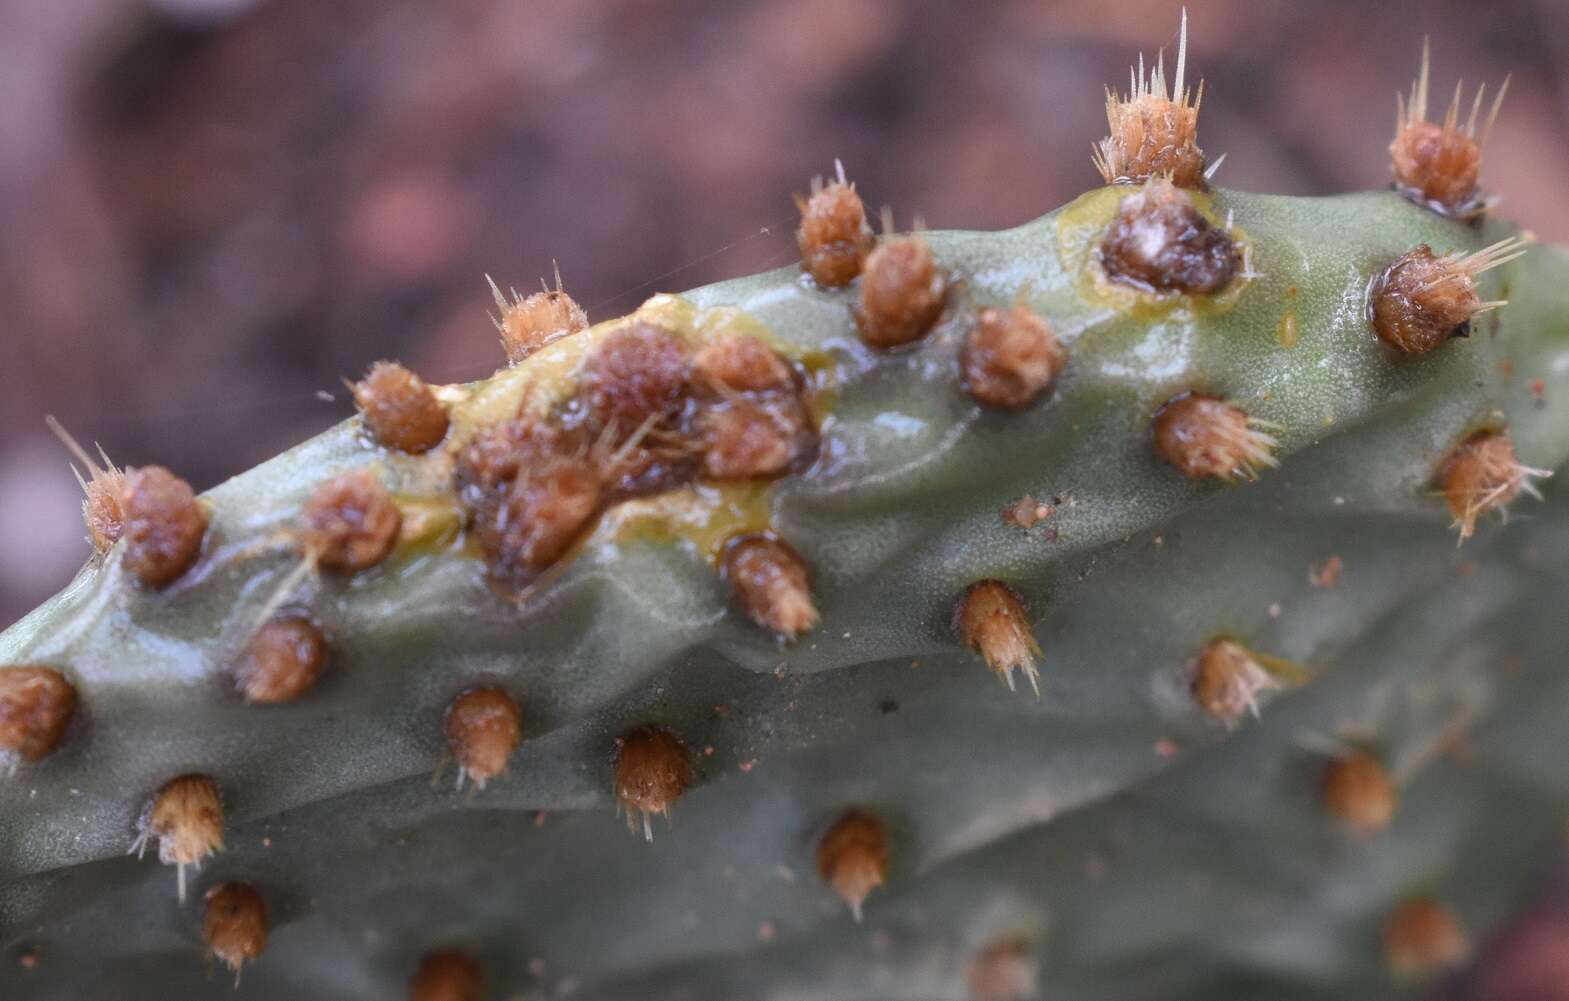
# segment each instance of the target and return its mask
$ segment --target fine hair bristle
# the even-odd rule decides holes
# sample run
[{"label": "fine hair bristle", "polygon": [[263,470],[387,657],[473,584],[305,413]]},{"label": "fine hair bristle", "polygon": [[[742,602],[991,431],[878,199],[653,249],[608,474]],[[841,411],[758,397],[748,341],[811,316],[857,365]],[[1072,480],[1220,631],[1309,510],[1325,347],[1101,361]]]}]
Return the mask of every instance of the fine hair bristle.
[{"label": "fine hair bristle", "polygon": [[210,953],[235,973],[238,988],[241,969],[246,963],[255,961],[265,949],[268,937],[268,917],[265,901],[257,890],[249,884],[231,881],[220,884],[207,891],[203,925],[203,939]]},{"label": "fine hair bristle", "polygon": [[1350,832],[1363,837],[1370,837],[1386,830],[1394,817],[1399,797],[1394,781],[1380,760],[1368,751],[1354,749],[1337,756],[1326,765],[1320,783],[1321,800],[1326,810],[1341,821]]},{"label": "fine hair bristle", "polygon": [[1157,413],[1152,425],[1155,450],[1160,457],[1190,478],[1256,479],[1261,469],[1279,465],[1272,451],[1279,444],[1268,431],[1274,425],[1250,416],[1238,406],[1215,397],[1186,392],[1167,402]]},{"label": "fine hair bristle", "polygon": [[1446,456],[1438,471],[1437,484],[1445,498],[1462,543],[1474,533],[1478,517],[1490,511],[1498,511],[1501,517],[1507,517],[1508,505],[1522,492],[1540,501],[1541,495],[1533,480],[1552,476],[1552,471],[1527,466],[1520,462],[1511,439],[1506,431],[1486,430],[1470,435]]},{"label": "fine hair bristle", "polygon": [[444,948],[426,953],[421,958],[417,968],[409,983],[408,1001],[482,1001],[485,989],[484,973],[478,962],[467,951],[456,948]]},{"label": "fine hair bristle", "polygon": [[1488,201],[1479,194],[1479,179],[1483,150],[1500,111],[1511,80],[1507,77],[1497,91],[1485,119],[1479,120],[1487,89],[1485,84],[1478,88],[1466,119],[1461,123],[1463,85],[1458,83],[1441,124],[1428,119],[1431,58],[1430,41],[1424,38],[1421,67],[1408,95],[1397,94],[1396,133],[1389,147],[1396,188],[1412,200],[1442,214],[1464,219],[1476,218],[1488,209]]},{"label": "fine hair bristle", "polygon": [[45,417],[46,425],[88,474],[86,479],[74,463],[71,469],[85,496],[82,505],[83,519],[89,533],[88,540],[98,554],[103,555],[117,542],[122,534],[125,516],[122,505],[125,475],[109,458],[101,445],[97,445],[98,459],[91,456],[57,419],[51,415]]},{"label": "fine hair bristle", "polygon": [[390,448],[412,454],[424,453],[439,444],[447,433],[449,421],[447,412],[430,387],[414,372],[395,362],[381,361],[374,364],[364,378],[349,387],[367,428],[378,442]]},{"label": "fine hair bristle", "polygon": [[1136,68],[1130,68],[1129,92],[1122,96],[1109,86],[1106,90],[1107,137],[1092,148],[1092,160],[1106,184],[1139,182],[1162,175],[1179,187],[1201,189],[1206,186],[1207,175],[1203,153],[1196,143],[1197,124],[1203,93],[1202,81],[1193,95],[1186,85],[1187,13],[1184,8],[1182,14],[1176,70],[1172,86],[1168,91],[1163,50],[1147,74],[1142,53]]},{"label": "fine hair bristle", "polygon": [[963,385],[975,400],[985,406],[1012,410],[1029,406],[1046,392],[1066,364],[1067,353],[1047,322],[1021,301],[1008,310],[988,308],[979,312],[959,354]]},{"label": "fine hair bristle", "polygon": [[786,640],[794,639],[817,624],[819,616],[810,591],[808,570],[804,561],[795,550],[779,539],[769,534],[753,534],[732,539],[726,546],[723,564],[723,572],[742,610],[757,624]]},{"label": "fine hair bristle", "polygon": [[216,783],[209,776],[190,774],[174,778],[161,787],[145,807],[139,822],[139,834],[128,851],[141,856],[150,840],[157,838],[159,859],[164,864],[177,866],[177,896],[182,903],[186,897],[186,866],[199,868],[204,860],[224,848],[224,817],[221,799]]},{"label": "fine hair bristle", "polygon": [[816,860],[819,875],[850,907],[856,922],[861,920],[864,901],[873,889],[884,884],[887,878],[890,852],[887,830],[882,820],[874,814],[861,809],[850,809],[841,814],[822,836],[818,845]]},{"label": "fine hair bristle", "polygon": [[121,535],[126,541],[123,564],[138,582],[150,588],[162,588],[174,582],[192,566],[200,555],[209,518],[189,484],[162,466],[147,466],[127,470],[121,483],[119,506],[123,516]]},{"label": "fine hair bristle", "polygon": [[1038,669],[1034,660],[1041,652],[1033,634],[1022,599],[1007,584],[994,580],[986,580],[970,585],[959,604],[956,621],[963,640],[981,655],[990,669],[1005,681],[1010,691],[1015,690],[1013,671],[1018,670],[1024,674],[1037,698],[1040,694]]},{"label": "fine hair bristle", "polygon": [[867,220],[864,204],[854,185],[847,182],[842,162],[835,160],[837,180],[824,184],[821,176],[812,178],[809,198],[794,197],[802,219],[796,235],[804,269],[818,285],[828,289],[846,286],[859,275],[876,241]]},{"label": "fine hair bristle", "polygon": [[1389,914],[1384,923],[1383,932],[1386,962],[1391,972],[1397,977],[1414,979],[1428,976],[1463,965],[1470,956],[1470,944],[1466,933],[1451,909],[1431,897],[1419,896],[1404,901]]},{"label": "fine hair bristle", "polygon": [[1203,710],[1230,727],[1234,727],[1244,714],[1259,715],[1259,694],[1281,688],[1281,684],[1248,649],[1229,639],[1216,639],[1206,645],[1196,661],[1191,682],[1191,690],[1195,700]]},{"label": "fine hair bristle", "polygon": [[656,814],[669,818],[670,808],[692,783],[693,776],[689,753],[684,742],[669,729],[658,726],[642,726],[629,731],[617,739],[614,760],[614,787],[618,808],[625,811],[628,827],[636,831],[639,818],[646,841],[653,839],[650,817]]},{"label": "fine hair bristle", "polygon": [[944,308],[949,288],[948,276],[938,265],[925,237],[918,234],[885,237],[867,257],[853,314],[862,341],[873,348],[890,349],[912,344],[925,336],[936,323]]},{"label": "fine hair bristle", "polygon": [[522,717],[518,703],[502,688],[495,686],[478,686],[462,691],[447,709],[445,728],[449,751],[459,764],[458,787],[468,778],[480,789],[505,770],[508,761],[520,742]]},{"label": "fine hair bristle", "polygon": [[0,778],[11,773],[20,761],[39,761],[60,746],[77,706],[78,698],[75,687],[57,670],[46,666],[24,665],[0,667]]},{"label": "fine hair bristle", "polygon": [[401,522],[401,514],[386,487],[375,473],[366,468],[337,475],[318,485],[302,506],[299,517],[298,536],[300,548],[309,559],[326,569],[347,573],[363,571],[381,562],[391,551],[397,540]]}]

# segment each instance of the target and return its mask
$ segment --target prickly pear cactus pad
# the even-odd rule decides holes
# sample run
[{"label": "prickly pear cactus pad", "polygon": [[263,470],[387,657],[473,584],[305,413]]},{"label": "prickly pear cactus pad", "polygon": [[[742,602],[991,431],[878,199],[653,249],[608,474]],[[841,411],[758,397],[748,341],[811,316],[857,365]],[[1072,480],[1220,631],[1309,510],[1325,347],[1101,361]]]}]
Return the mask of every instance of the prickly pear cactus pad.
[{"label": "prickly pear cactus pad", "polygon": [[496,299],[508,367],[472,385],[431,386],[400,365],[379,365],[354,388],[359,415],[199,497],[161,466],[122,470],[79,449],[95,553],[72,583],[0,637],[0,995],[7,999],[738,998],[1382,998],[1421,993],[1515,912],[1563,836],[1569,769],[1558,750],[1569,711],[1569,494],[1554,473],[1569,459],[1569,258],[1490,216],[1475,179],[1486,122],[1428,121],[1427,72],[1402,108],[1395,189],[1309,200],[1211,188],[1180,56],[1170,90],[1163,66],[1109,101],[1111,133],[1095,154],[1109,184],[1012,231],[875,233],[845,173],[801,198],[803,264],[648,301],[633,314],[592,324],[561,288]]}]

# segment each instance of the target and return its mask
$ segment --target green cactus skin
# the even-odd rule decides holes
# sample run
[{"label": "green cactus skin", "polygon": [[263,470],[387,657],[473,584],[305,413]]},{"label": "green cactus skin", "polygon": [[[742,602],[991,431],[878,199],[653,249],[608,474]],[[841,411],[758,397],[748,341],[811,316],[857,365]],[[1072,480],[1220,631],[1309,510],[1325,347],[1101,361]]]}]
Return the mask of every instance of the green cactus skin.
[{"label": "green cactus skin", "polygon": [[[1253,275],[1217,302],[1126,308],[1085,277],[1089,250],[1126,188],[1104,188],[1014,231],[928,233],[939,262],[961,281],[939,326],[914,350],[874,355],[855,341],[850,290],[818,291],[793,267],[687,292],[697,311],[733,306],[798,354],[832,360],[833,400],[817,465],[752,500],[811,564],[822,625],[787,647],[745,622],[690,536],[602,530],[518,607],[497,598],[460,542],[406,546],[386,565],[352,580],[323,577],[296,592],[332,637],[333,664],[315,691],[288,707],[245,706],[224,674],[244,633],[297,558],[285,551],[234,557],[286,528],[309,489],[332,474],[372,464],[411,510],[443,511],[451,495],[432,458],[382,452],[352,419],[206,494],[214,528],[199,568],[164,593],[129,586],[115,550],[0,638],[0,663],[58,664],[80,688],[82,713],[60,751],[0,784],[0,991],[9,998],[397,998],[424,950],[460,943],[481,959],[496,998],[961,998],[969,959],[993,941],[1017,938],[1039,963],[1044,995],[1091,998],[1381,998],[1412,991],[1385,971],[1379,923],[1409,893],[1434,893],[1479,942],[1523,901],[1531,875],[1561,841],[1569,772],[1556,748],[1569,708],[1562,601],[1569,564],[1569,499],[1558,482],[1458,548],[1432,474],[1450,448],[1478,426],[1506,422],[1525,464],[1556,470],[1569,455],[1569,258],[1543,246],[1480,279],[1484,296],[1512,301],[1428,357],[1398,358],[1372,335],[1365,316],[1368,281],[1411,246],[1474,251],[1509,232],[1444,219],[1388,192],[1306,200],[1215,190],[1209,212],[1245,233]],[[1023,296],[1064,338],[1070,362],[1048,399],[1020,413],[983,412],[960,391],[955,360],[969,315]],[[1157,406],[1187,388],[1218,393],[1279,426],[1281,467],[1239,486],[1188,481],[1153,456],[1147,428]],[[194,770],[214,776],[226,795],[227,848],[194,877],[193,904],[178,905],[171,870],[124,856],[145,798],[169,777]],[[447,701],[474,682],[502,683],[523,705],[524,740],[508,771],[475,795],[433,786]],[[647,845],[614,816],[609,762],[615,736],[640,722],[670,726],[695,752],[696,781]],[[954,605],[966,586],[985,577],[1005,580],[1025,598],[1043,654],[1040,700],[1001,685],[953,631]],[[1305,666],[1306,676],[1231,730],[1199,711],[1184,686],[1190,658],[1217,634]],[[892,829],[893,866],[858,926],[813,871],[815,839],[841,809],[872,808]],[[1316,801],[1325,744],[1355,738],[1376,749],[1402,784],[1393,827],[1370,841],[1348,837]],[[273,935],[236,993],[202,961],[200,892],[229,878],[253,882],[268,900]],[[1024,494],[1062,497],[1049,536],[1008,524],[998,512]],[[549,364],[549,350],[464,393],[496,393]],[[1309,569],[1338,554],[1345,568],[1335,587],[1314,587]],[[1445,751],[1463,725],[1468,753]]]}]

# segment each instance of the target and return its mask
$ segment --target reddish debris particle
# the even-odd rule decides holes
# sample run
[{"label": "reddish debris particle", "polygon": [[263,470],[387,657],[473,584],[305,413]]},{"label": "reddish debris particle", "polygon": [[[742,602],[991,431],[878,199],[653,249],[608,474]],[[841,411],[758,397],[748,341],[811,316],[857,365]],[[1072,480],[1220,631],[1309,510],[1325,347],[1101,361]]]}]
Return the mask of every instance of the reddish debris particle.
[{"label": "reddish debris particle", "polygon": [[1326,767],[1321,780],[1320,791],[1324,807],[1343,822],[1349,830],[1360,836],[1367,837],[1381,833],[1390,825],[1398,804],[1398,792],[1388,772],[1377,758],[1365,751],[1355,750],[1334,759]]},{"label": "reddish debris particle", "polygon": [[670,730],[657,726],[642,726],[625,733],[617,740],[614,761],[614,788],[619,807],[625,809],[629,828],[635,830],[637,818],[641,816],[645,839],[652,840],[651,814],[661,814],[668,818],[670,807],[692,783],[693,775],[686,744]]},{"label": "reddish debris particle", "polygon": [[38,947],[30,946],[19,952],[17,959],[18,964],[23,970],[31,971],[37,968],[41,959],[41,953]]},{"label": "reddish debris particle", "polygon": [[1002,518],[1005,522],[1027,530],[1036,524],[1049,518],[1056,512],[1058,502],[1055,498],[1050,503],[1038,500],[1032,495],[1026,495],[1002,510]]},{"label": "reddish debris particle", "polygon": [[466,778],[471,779],[483,790],[488,781],[504,772],[508,760],[519,744],[521,732],[521,712],[516,701],[502,689],[493,685],[466,689],[450,705],[446,713],[445,728],[449,749],[459,764],[459,785]]},{"label": "reddish debris particle", "polygon": [[1398,976],[1415,978],[1427,976],[1462,966],[1471,953],[1468,939],[1452,910],[1429,897],[1419,897],[1404,902],[1391,913],[1384,924],[1383,933],[1386,959],[1391,972]]},{"label": "reddish debris particle", "polygon": [[1337,553],[1329,557],[1321,564],[1314,565],[1309,572],[1308,579],[1312,587],[1323,589],[1334,587],[1338,582],[1343,571],[1343,560]]},{"label": "reddish debris particle", "polygon": [[1496,94],[1488,116],[1478,132],[1478,117],[1486,90],[1485,85],[1477,92],[1468,121],[1462,126],[1460,120],[1461,89],[1457,88],[1442,124],[1427,120],[1431,52],[1425,42],[1420,73],[1409,96],[1397,96],[1397,131],[1389,148],[1396,188],[1412,200],[1443,214],[1463,219],[1475,218],[1486,211],[1486,201],[1479,195],[1479,175],[1483,147],[1495,121],[1508,87],[1508,79]]},{"label": "reddish debris particle", "polygon": [[816,860],[819,876],[849,904],[856,920],[861,921],[863,903],[868,894],[886,881],[889,862],[889,845],[885,824],[876,816],[863,810],[851,809],[842,814],[824,834],[818,845]]},{"label": "reddish debris particle", "polygon": [[849,284],[860,272],[875,243],[874,235],[868,224],[862,199],[845,177],[842,164],[837,164],[838,178],[824,186],[820,177],[813,179],[810,199],[795,198],[802,217],[797,237],[804,268],[820,286],[839,287]]},{"label": "reddish debris particle", "polygon": [[400,513],[383,483],[374,473],[363,469],[339,475],[319,485],[303,505],[300,514],[299,541],[304,551],[327,569],[350,573],[367,569],[381,562],[390,552],[397,538],[401,522]]},{"label": "reddish debris particle", "polygon": [[1471,319],[1485,310],[1505,304],[1501,301],[1483,302],[1478,294],[1476,276],[1517,258],[1526,251],[1520,241],[1510,238],[1468,255],[1435,256],[1427,245],[1420,245],[1400,257],[1373,282],[1369,295],[1369,318],[1375,332],[1385,342],[1406,355],[1426,354],[1453,338],[1469,336]]},{"label": "reddish debris particle", "polygon": [[982,405],[1005,409],[1020,409],[1037,400],[1054,381],[1066,362],[1066,352],[1045,320],[1022,302],[1007,310],[988,308],[980,312],[961,349],[960,364],[965,389]]},{"label": "reddish debris particle", "polygon": [[1241,270],[1242,260],[1238,247],[1227,232],[1212,225],[1194,205],[1189,194],[1160,177],[1124,198],[1099,248],[1099,262],[1110,280],[1156,293],[1175,292],[1202,295],[1214,294],[1228,286]]},{"label": "reddish debris particle", "polygon": [[1483,431],[1471,435],[1447,456],[1440,467],[1437,479],[1459,531],[1462,542],[1473,534],[1477,518],[1488,511],[1503,510],[1522,492],[1541,498],[1531,478],[1548,476],[1551,472],[1521,465],[1507,432]]},{"label": "reddish debris particle", "polygon": [[484,994],[484,975],[477,961],[463,949],[450,948],[430,952],[421,957],[418,968],[409,982],[408,1001],[481,1001]]},{"label": "reddish debris particle", "polygon": [[1254,479],[1261,467],[1272,467],[1278,463],[1270,452],[1276,443],[1273,437],[1259,428],[1262,423],[1237,406],[1214,397],[1186,392],[1167,402],[1157,413],[1153,423],[1153,440],[1158,455],[1190,478]]},{"label": "reddish debris particle", "polygon": [[587,314],[570,296],[563,292],[560,274],[557,269],[555,290],[545,288],[524,298],[513,290],[513,299],[510,303],[492,281],[491,287],[501,314],[496,322],[509,363],[514,366],[549,344],[588,328]]},{"label": "reddish debris particle", "polygon": [[127,541],[123,564],[145,587],[163,587],[183,575],[199,556],[208,521],[207,515],[188,483],[160,465],[127,470],[120,495],[120,507],[123,517],[121,536]]},{"label": "reddish debris particle", "polygon": [[801,557],[787,544],[772,535],[756,534],[737,537],[726,545],[723,564],[723,573],[743,610],[755,623],[787,640],[793,639],[814,626],[818,620],[818,613],[810,593],[807,567]]},{"label": "reddish debris particle", "polygon": [[327,665],[327,644],[321,630],[310,620],[302,616],[284,616],[265,623],[251,640],[236,670],[236,681],[245,698],[252,703],[279,704],[291,702],[301,697],[314,686]]},{"label": "reddish debris particle", "polygon": [[1258,716],[1258,696],[1262,692],[1280,688],[1279,682],[1267,672],[1248,649],[1230,640],[1218,639],[1207,644],[1197,659],[1192,676],[1191,689],[1194,699],[1202,709],[1229,727],[1235,725],[1246,712]]},{"label": "reddish debris particle", "polygon": [[157,838],[160,862],[177,866],[178,895],[182,903],[185,898],[185,866],[200,866],[203,860],[224,847],[223,811],[218,788],[211,778],[201,775],[184,775],[167,782],[146,806],[139,822],[139,834],[132,848],[140,854],[150,839]]},{"label": "reddish debris particle", "polygon": [[265,949],[268,933],[268,920],[265,901],[251,885],[237,882],[226,882],[210,889],[206,895],[206,906],[203,923],[203,936],[209,952],[237,974],[245,963],[255,961]]},{"label": "reddish debris particle", "polygon": [[976,953],[967,971],[966,982],[970,1001],[1031,1001],[1039,996],[1039,965],[1026,942],[1021,939],[1007,939],[990,944]]},{"label": "reddish debris particle", "polygon": [[1534,378],[1529,386],[1529,390],[1535,402],[1539,405],[1545,402],[1545,380],[1541,378]]},{"label": "reddish debris particle", "polygon": [[1039,674],[1034,661],[1041,651],[1034,638],[1022,599],[1011,588],[999,581],[988,580],[974,583],[967,589],[958,609],[957,624],[964,641],[981,654],[988,667],[1006,681],[1010,690],[1014,689],[1013,671],[1022,670],[1035,693],[1039,697]]},{"label": "reddish debris particle", "polygon": [[924,337],[936,322],[944,307],[948,288],[947,276],[938,268],[927,242],[919,235],[886,237],[867,258],[854,313],[862,341],[873,348],[886,349],[907,345]]},{"label": "reddish debris particle", "polygon": [[376,363],[362,380],[350,388],[366,426],[379,442],[391,448],[413,454],[423,453],[434,447],[445,437],[448,427],[447,412],[430,388],[418,375],[397,363],[383,361]]},{"label": "reddish debris particle", "polygon": [[31,762],[45,757],[59,746],[77,706],[77,692],[73,685],[54,669],[41,666],[0,667],[0,773],[15,765],[15,758]]},{"label": "reddish debris particle", "polygon": [[690,351],[684,339],[668,329],[645,322],[634,322],[607,335],[589,355],[584,372],[584,386],[590,412],[601,425],[614,427],[617,438],[631,435],[650,421],[656,423],[673,414],[686,386]]},{"label": "reddish debris particle", "polygon": [[1109,134],[1094,150],[1094,163],[1107,184],[1141,181],[1156,176],[1169,177],[1178,187],[1200,189],[1206,186],[1204,155],[1196,143],[1196,129],[1202,95],[1202,82],[1195,98],[1185,86],[1186,16],[1184,11],[1174,83],[1168,92],[1162,53],[1147,77],[1143,75],[1143,57],[1131,91],[1121,96],[1108,88],[1106,106]]}]

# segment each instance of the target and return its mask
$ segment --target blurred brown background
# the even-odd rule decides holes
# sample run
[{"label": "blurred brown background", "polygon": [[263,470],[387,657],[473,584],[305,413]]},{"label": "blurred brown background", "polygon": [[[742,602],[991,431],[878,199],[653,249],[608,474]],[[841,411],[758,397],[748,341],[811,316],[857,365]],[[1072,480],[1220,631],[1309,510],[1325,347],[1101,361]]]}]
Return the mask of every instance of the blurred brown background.
[{"label": "blurred brown background", "polygon": [[[629,310],[646,296],[784,263],[794,257],[791,195],[840,156],[872,205],[892,204],[901,225],[991,228],[1024,222],[1098,182],[1087,154],[1103,128],[1102,85],[1123,82],[1135,53],[1175,44],[1179,0],[1067,0],[987,4],[858,0],[555,2],[457,0],[0,0],[0,627],[64,584],[87,552],[66,454],[43,427],[48,412],[122,464],[167,463],[203,490],[349,413],[339,381],[381,357],[397,357],[438,381],[478,378],[500,363],[483,275],[526,290],[558,260],[570,291],[598,319]],[[1562,0],[1296,0],[1191,0],[1191,68],[1207,80],[1200,140],[1210,155],[1229,154],[1217,181],[1249,190],[1315,194],[1384,185],[1395,94],[1416,73],[1422,34],[1433,36],[1436,92],[1515,75],[1483,174],[1504,208],[1545,238],[1568,242],[1569,4]],[[1556,947],[1558,983],[1569,977],[1569,918],[1543,924]],[[1480,989],[1492,1000],[1559,995],[1488,981]],[[1511,958],[1498,975],[1533,968]]]}]

